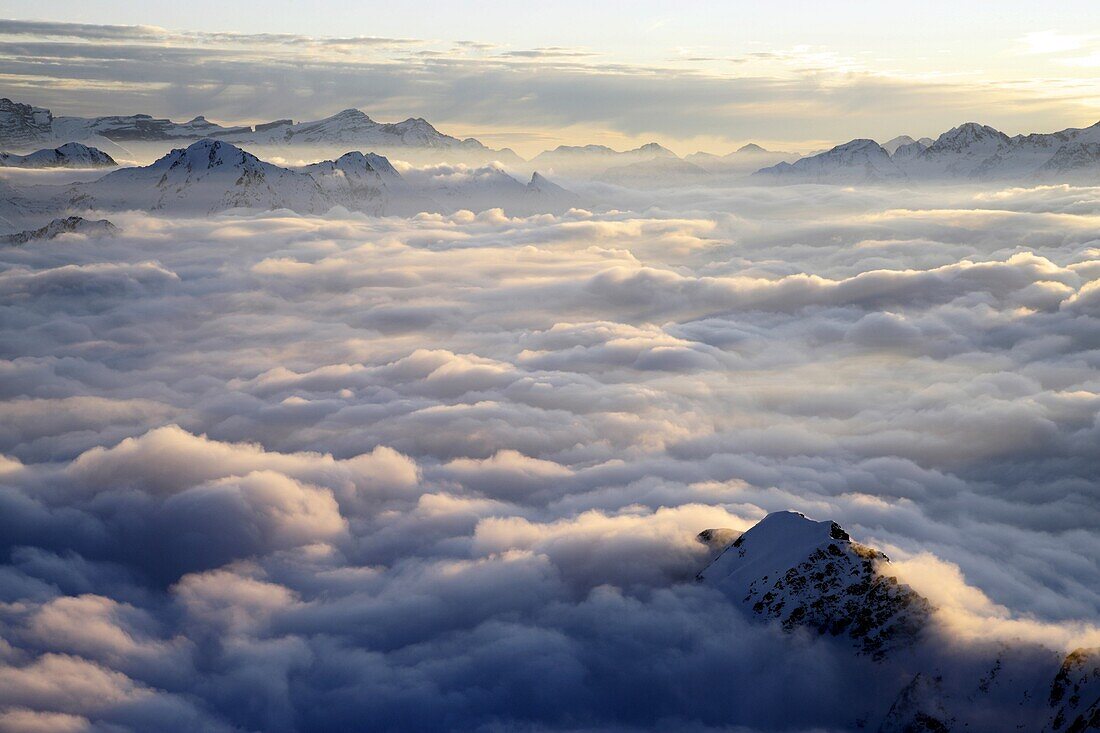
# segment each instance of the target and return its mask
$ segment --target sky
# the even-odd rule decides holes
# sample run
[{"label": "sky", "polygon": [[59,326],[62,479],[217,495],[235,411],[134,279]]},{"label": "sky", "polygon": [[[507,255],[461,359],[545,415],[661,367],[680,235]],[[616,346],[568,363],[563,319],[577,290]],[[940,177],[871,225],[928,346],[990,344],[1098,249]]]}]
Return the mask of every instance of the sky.
[{"label": "sky", "polygon": [[516,3],[351,3],[231,2],[153,3],[52,2],[46,14],[41,3],[8,0],[0,11],[0,93],[65,114],[144,113],[238,123],[280,118],[314,119],[355,106],[385,122],[421,115],[446,132],[513,148],[527,157],[556,144],[602,143],[622,147],[656,140],[683,154],[699,149],[725,153],[749,141],[801,153],[858,137],[933,136],[963,121],[983,121],[1011,134],[1089,125],[1100,119],[1100,24],[1090,3],[1069,1],[1053,7],[1021,2],[999,2],[996,15],[965,3],[904,3],[702,2],[556,3],[539,9]]}]

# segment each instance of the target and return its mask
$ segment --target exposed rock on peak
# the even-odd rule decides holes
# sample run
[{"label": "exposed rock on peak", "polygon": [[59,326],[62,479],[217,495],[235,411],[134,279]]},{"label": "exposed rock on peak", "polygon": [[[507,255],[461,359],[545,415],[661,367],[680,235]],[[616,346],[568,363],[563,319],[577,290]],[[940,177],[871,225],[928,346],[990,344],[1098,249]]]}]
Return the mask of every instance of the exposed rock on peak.
[{"label": "exposed rock on peak", "polygon": [[740,531],[729,528],[710,528],[699,532],[696,536],[696,540],[711,549],[717,551],[723,551],[739,538],[742,534]]},{"label": "exposed rock on peak", "polygon": [[1051,718],[1043,733],[1081,733],[1100,730],[1100,648],[1085,649],[1081,648],[1069,654],[1065,659],[1052,685],[1049,696]]},{"label": "exposed rock on peak", "polygon": [[697,576],[701,581],[717,588],[758,616],[775,619],[786,629],[807,628],[822,634],[848,637],[860,652],[879,660],[893,650],[911,645],[927,626],[933,609],[926,599],[888,574],[888,559],[883,553],[854,542],[836,522],[811,520],[796,512],[778,512],[770,514],[738,538]]}]

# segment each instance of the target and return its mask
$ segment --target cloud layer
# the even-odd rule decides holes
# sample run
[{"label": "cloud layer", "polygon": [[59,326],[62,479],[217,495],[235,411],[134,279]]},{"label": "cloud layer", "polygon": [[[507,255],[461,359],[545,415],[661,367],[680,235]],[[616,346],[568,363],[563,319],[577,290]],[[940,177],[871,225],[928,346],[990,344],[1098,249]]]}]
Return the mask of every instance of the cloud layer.
[{"label": "cloud layer", "polygon": [[1100,382],[1096,377],[1100,347],[1100,190],[1064,187],[986,191],[935,189],[916,193],[793,187],[679,192],[654,209],[511,219],[496,211],[383,219],[339,213],[308,219],[286,213],[198,220],[112,215],[124,235],[96,242],[73,235],[0,252],[0,551],[0,730],[332,730],[362,725],[407,730],[843,729],[854,701],[883,699],[898,683],[839,648],[749,621],[719,593],[690,582],[711,552],[693,536],[708,526],[745,529],[769,511],[791,508],[840,522],[854,537],[891,553],[900,575],[943,606],[943,622],[957,636],[1024,637],[1058,648],[1098,643]]}]

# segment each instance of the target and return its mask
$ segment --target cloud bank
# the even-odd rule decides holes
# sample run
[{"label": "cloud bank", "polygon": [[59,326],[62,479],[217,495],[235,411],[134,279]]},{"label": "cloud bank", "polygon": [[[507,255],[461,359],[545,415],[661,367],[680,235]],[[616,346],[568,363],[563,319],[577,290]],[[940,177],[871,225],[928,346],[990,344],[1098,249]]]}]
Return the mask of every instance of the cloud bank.
[{"label": "cloud bank", "polygon": [[124,234],[108,241],[71,236],[0,251],[0,553],[0,730],[328,730],[362,726],[407,730],[843,730],[854,703],[894,694],[899,681],[827,642],[752,622],[717,592],[691,581],[712,552],[693,538],[704,527],[747,528],[769,511],[792,508],[839,522],[856,538],[889,551],[902,577],[944,607],[942,622],[956,638],[1032,639],[1059,649],[1098,643],[1100,419],[1100,268],[1097,264],[1100,188],[904,191],[796,188],[713,190],[639,212],[509,218],[497,211],[397,218],[226,215],[207,220],[112,214]]}]

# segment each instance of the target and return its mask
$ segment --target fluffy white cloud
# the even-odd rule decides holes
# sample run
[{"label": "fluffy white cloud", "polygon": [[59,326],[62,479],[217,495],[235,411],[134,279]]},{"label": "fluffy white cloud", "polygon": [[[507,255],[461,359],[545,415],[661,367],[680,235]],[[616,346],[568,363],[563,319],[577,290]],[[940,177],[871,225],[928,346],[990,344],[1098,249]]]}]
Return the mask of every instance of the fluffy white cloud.
[{"label": "fluffy white cloud", "polygon": [[118,239],[42,243],[0,251],[0,539],[0,730],[89,730],[208,729],[319,730],[362,724],[405,729],[577,728],[844,727],[852,696],[891,692],[893,681],[827,644],[748,621],[720,595],[689,581],[711,552],[693,536],[708,527],[746,528],[770,511],[792,508],[840,522],[853,536],[895,555],[898,573],[937,602],[950,640],[1020,636],[1055,646],[1095,642],[1100,593],[1097,487],[1100,410],[1097,228],[1100,190],[1075,188],[908,192],[797,187],[671,193],[664,209],[510,218],[496,212],[377,219],[340,213],[304,219],[285,212],[189,220],[121,213]]}]

